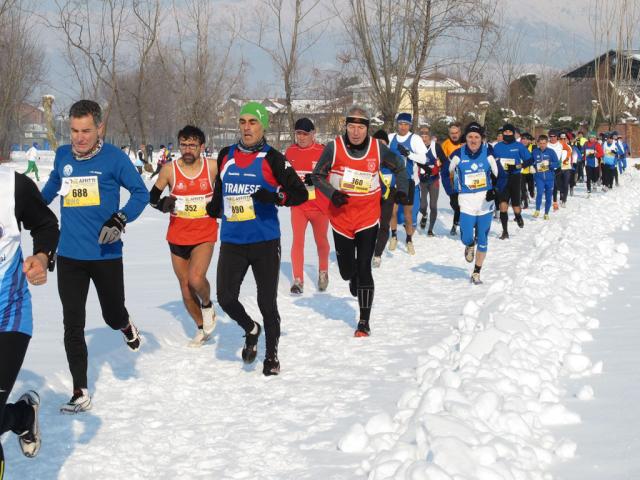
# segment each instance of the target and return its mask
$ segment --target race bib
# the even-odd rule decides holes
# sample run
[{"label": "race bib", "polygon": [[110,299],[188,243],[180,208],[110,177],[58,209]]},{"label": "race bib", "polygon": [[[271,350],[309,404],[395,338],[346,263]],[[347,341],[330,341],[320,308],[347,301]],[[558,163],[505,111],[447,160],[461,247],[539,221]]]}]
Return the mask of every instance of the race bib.
[{"label": "race bib", "polygon": [[464,179],[465,177],[465,184],[469,189],[473,190],[487,187],[486,178],[486,174],[483,172],[477,172],[479,173],[465,174]]},{"label": "race bib", "polygon": [[206,207],[207,199],[205,195],[198,196],[180,196],[176,198],[175,209],[175,215],[180,218],[186,218],[190,219],[197,218],[201,218],[206,216]]},{"label": "race bib", "polygon": [[235,196],[228,196],[224,197],[225,203],[225,215],[227,221],[234,222],[248,221],[256,218],[254,207],[253,198],[248,195],[239,195]]},{"label": "race bib", "polygon": [[537,169],[538,172],[545,172],[549,170],[549,161],[547,160],[543,160],[545,161],[542,161],[538,164]]},{"label": "race bib", "polygon": [[314,200],[316,199],[315,186],[308,186],[307,184],[306,188],[308,193],[308,200]]},{"label": "race bib", "polygon": [[372,182],[372,174],[368,172],[365,172],[348,168],[345,168],[340,186],[342,190],[349,192],[360,193],[368,193],[370,190]]},{"label": "race bib", "polygon": [[509,158],[501,158],[500,160],[503,166],[511,165],[515,165],[515,159]]},{"label": "race bib", "polygon": [[100,196],[98,180],[98,176],[83,176],[81,177],[69,177],[64,179],[59,193],[64,196],[63,207],[78,207],[95,206],[100,205]]}]

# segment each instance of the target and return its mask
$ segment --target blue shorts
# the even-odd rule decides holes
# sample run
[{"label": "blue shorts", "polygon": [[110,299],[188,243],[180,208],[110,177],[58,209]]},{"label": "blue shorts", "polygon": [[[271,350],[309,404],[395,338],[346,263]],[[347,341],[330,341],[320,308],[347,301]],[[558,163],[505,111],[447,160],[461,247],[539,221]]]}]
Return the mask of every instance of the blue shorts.
[{"label": "blue shorts", "polygon": [[477,242],[477,250],[480,252],[486,252],[488,248],[488,237],[490,230],[493,216],[493,212],[488,212],[482,215],[471,215],[461,212],[459,225],[461,234],[461,240],[466,246],[470,246]]}]

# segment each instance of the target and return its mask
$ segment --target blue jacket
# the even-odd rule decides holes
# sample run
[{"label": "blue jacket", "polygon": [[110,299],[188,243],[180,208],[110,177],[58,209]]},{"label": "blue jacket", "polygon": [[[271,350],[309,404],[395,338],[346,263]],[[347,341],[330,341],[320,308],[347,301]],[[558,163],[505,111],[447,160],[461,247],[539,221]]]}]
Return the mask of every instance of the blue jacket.
[{"label": "blue jacket", "polygon": [[[503,191],[506,186],[509,175],[520,175],[522,169],[532,165],[531,154],[522,143],[513,141],[509,143],[503,142],[499,142],[493,146],[493,154],[499,166],[499,174],[496,187],[498,191]],[[507,164],[513,165],[509,171],[505,169]]]},{"label": "blue jacket", "polygon": [[[60,195],[61,232],[58,250],[60,256],[81,260],[102,260],[122,257],[122,240],[112,244],[100,245],[98,241],[99,233],[105,221],[118,211],[123,212],[129,224],[140,215],[149,201],[149,194],[140,176],[128,156],[120,149],[113,145],[105,143],[98,154],[87,160],[75,160],[70,145],[60,146],[56,152],[53,169],[42,193],[46,203],[50,204],[56,196]],[[130,198],[123,208],[120,208],[120,190],[121,186],[130,192]]]},{"label": "blue jacket", "polygon": [[535,167],[536,171],[533,178],[542,178],[546,180],[550,178],[554,178],[556,169],[560,168],[560,162],[554,150],[547,147],[544,151],[539,148],[535,148],[531,151],[533,166]]}]

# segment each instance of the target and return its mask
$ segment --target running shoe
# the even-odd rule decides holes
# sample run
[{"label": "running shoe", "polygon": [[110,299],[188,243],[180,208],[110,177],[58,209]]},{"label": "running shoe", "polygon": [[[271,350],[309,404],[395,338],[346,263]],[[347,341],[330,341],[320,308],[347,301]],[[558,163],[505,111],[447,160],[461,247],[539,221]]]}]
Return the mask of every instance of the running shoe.
[{"label": "running shoe", "polygon": [[319,272],[318,283],[318,290],[321,292],[327,291],[329,280],[327,271],[321,271]]},{"label": "running shoe", "polygon": [[303,286],[302,282],[298,279],[295,279],[293,284],[290,289],[290,293],[293,295],[301,295],[303,292]]},{"label": "running shoe", "polygon": [[249,364],[254,362],[257,355],[257,345],[260,334],[262,329],[259,323],[254,322],[254,326],[258,328],[256,334],[248,333],[245,334],[245,344],[242,350],[242,358],[245,363]]},{"label": "running shoe", "polygon": [[22,401],[24,402],[33,409],[33,420],[31,424],[25,432],[21,433],[18,437],[19,444],[22,452],[26,457],[32,458],[37,455],[41,444],[41,440],[38,415],[40,404],[40,398],[37,392],[31,390],[24,393],[18,400],[18,402]]},{"label": "running shoe", "polygon": [[364,320],[360,320],[357,327],[356,331],[354,332],[354,336],[357,337],[366,337],[370,336],[370,333],[369,322]]},{"label": "running shoe", "polygon": [[71,399],[60,408],[60,412],[64,414],[75,414],[83,412],[90,410],[92,406],[91,397],[90,398],[87,388],[81,389],[75,389],[71,398]]},{"label": "running shoe", "polygon": [[266,376],[272,376],[280,374],[280,364],[277,356],[269,358],[265,358],[263,364],[263,374]]},{"label": "running shoe", "polygon": [[465,246],[464,257],[465,255],[465,260],[469,263],[473,262],[475,253],[475,246],[473,245],[468,245],[470,246]]}]

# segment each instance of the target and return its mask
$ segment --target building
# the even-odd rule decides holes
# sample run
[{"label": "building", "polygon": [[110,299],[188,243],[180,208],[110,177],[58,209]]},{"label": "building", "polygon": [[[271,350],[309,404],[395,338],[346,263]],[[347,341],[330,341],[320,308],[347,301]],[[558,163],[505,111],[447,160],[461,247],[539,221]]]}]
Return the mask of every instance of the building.
[{"label": "building", "polygon": [[[438,72],[422,77],[418,84],[418,89],[420,118],[418,123],[432,123],[438,119],[446,117],[463,118],[467,112],[472,111],[479,102],[486,100],[488,93],[481,88],[447,76]],[[353,93],[353,102],[363,106],[373,112],[378,112],[373,94],[373,89],[369,81],[365,81],[347,88]],[[412,113],[412,106],[410,89],[413,80],[409,78],[404,81],[404,90],[398,111]]]}]

